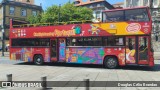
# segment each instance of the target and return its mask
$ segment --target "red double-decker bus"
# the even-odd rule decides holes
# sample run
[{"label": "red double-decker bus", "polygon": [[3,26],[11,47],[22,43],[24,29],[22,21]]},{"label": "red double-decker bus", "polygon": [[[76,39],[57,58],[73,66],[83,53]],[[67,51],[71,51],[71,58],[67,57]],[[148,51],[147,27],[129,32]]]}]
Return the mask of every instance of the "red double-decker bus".
[{"label": "red double-decker bus", "polygon": [[151,18],[148,7],[140,7],[142,8],[119,9],[104,11],[103,14],[102,22],[92,23],[83,23],[58,25],[46,26],[38,26],[24,25],[20,27],[16,26],[12,26],[12,22],[10,28],[10,60],[20,60],[28,62],[33,62],[36,64],[43,64],[43,62],[59,62],[68,63],[91,64],[102,64],[108,68],[115,68],[118,66],[132,65],[145,66],[154,66],[154,61],[152,47],[151,43],[151,39],[152,23]]}]

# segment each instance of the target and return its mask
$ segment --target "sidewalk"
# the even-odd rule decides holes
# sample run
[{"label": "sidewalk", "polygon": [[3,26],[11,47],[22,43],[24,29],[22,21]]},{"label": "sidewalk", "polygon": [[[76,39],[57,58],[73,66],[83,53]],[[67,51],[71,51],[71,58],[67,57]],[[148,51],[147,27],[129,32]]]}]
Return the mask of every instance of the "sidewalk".
[{"label": "sidewalk", "polygon": [[154,52],[154,59],[156,60],[160,60],[160,52]]},{"label": "sidewalk", "polygon": [[[4,57],[9,57],[9,52],[4,52]],[[2,57],[2,52],[0,52],[0,57]]]}]

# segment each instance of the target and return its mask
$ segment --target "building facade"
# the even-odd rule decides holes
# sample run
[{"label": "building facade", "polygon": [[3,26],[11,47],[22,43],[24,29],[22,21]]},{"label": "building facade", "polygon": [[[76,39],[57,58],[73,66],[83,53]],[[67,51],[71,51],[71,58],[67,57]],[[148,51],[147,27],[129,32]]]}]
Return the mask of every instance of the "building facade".
[{"label": "building facade", "polygon": [[153,5],[153,8],[158,8],[160,5],[160,0],[152,0],[154,1],[151,0],[124,0],[124,7],[131,7],[144,6],[150,6],[150,2],[152,1]]},{"label": "building facade", "polygon": [[75,0],[74,2],[75,6],[82,6],[90,8],[93,10],[93,15],[94,19],[100,18],[101,20],[102,18],[102,11],[112,9],[114,9],[114,7],[105,0],[84,0],[86,1],[82,0]]},{"label": "building facade", "polygon": [[[10,19],[14,20],[13,21],[14,26],[15,25],[26,24],[28,23],[27,20],[28,17],[32,15],[37,15],[41,13],[42,11],[42,7],[40,6],[35,5],[21,2],[13,1],[3,0],[0,4],[0,27],[1,25],[0,34],[0,38],[1,36],[0,40],[4,39],[7,40],[9,39],[9,31]],[[1,44],[2,41],[0,41],[0,46],[2,46],[2,42]],[[3,33],[4,31],[4,35]],[[6,43],[8,43],[7,41]]]},{"label": "building facade", "polygon": [[35,0],[9,0],[11,1],[15,1],[25,3],[30,4],[34,4]]},{"label": "building facade", "polygon": [[119,2],[114,4],[113,3],[113,7],[117,9],[122,9],[124,6],[124,2]]}]

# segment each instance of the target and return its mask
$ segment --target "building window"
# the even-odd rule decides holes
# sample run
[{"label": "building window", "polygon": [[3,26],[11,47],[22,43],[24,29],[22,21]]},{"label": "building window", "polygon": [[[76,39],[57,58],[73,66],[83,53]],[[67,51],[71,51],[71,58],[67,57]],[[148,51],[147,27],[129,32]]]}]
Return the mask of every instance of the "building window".
[{"label": "building window", "polygon": [[21,16],[26,16],[27,14],[26,9],[22,9],[21,12]]},{"label": "building window", "polygon": [[96,0],[90,0],[92,2]]},{"label": "building window", "polygon": [[32,11],[32,15],[35,16],[37,15],[37,11]]},{"label": "building window", "polygon": [[97,7],[101,7],[101,5],[99,4],[97,4]]},{"label": "building window", "polygon": [[149,1],[148,0],[144,0],[143,3],[144,6],[149,6]]},{"label": "building window", "polygon": [[157,0],[153,0],[153,5],[156,7],[158,7],[159,1]]},{"label": "building window", "polygon": [[89,8],[93,8],[92,4],[91,6],[90,4]]},{"label": "building window", "polygon": [[2,8],[0,8],[0,12],[2,15],[3,11]]},{"label": "building window", "polygon": [[75,4],[80,4],[80,1],[75,1],[74,4],[77,5]]},{"label": "building window", "polygon": [[132,1],[130,0],[126,0],[126,5],[127,3],[126,7],[132,7]]},{"label": "building window", "polygon": [[101,13],[102,12],[98,11],[96,13],[96,19],[101,17]]},{"label": "building window", "polygon": [[10,13],[10,15],[14,15],[15,9],[14,7],[10,7],[9,15]]},{"label": "building window", "polygon": [[139,0],[132,0],[133,6],[133,7],[137,7],[139,4]]}]

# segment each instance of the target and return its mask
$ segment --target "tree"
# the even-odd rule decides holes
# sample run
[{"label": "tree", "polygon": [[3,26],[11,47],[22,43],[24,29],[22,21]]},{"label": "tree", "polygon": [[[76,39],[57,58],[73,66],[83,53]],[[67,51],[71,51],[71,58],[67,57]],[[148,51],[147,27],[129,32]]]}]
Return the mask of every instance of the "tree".
[{"label": "tree", "polygon": [[35,16],[30,16],[28,17],[28,21],[32,24],[36,23],[40,23],[41,21],[41,17],[42,17],[40,13],[39,15]]},{"label": "tree", "polygon": [[[74,4],[67,3],[65,4],[64,5],[60,7],[56,5],[50,6],[52,7],[46,8],[48,9],[41,14],[42,15],[36,16],[30,16],[28,19],[29,22],[33,24],[34,23],[52,23],[57,22],[59,21],[58,18],[60,17],[60,23],[61,22],[77,21],[87,20],[91,20],[93,17],[92,13],[93,13],[91,9],[84,7],[78,7],[74,6]],[[60,13],[60,16],[59,15]]]}]

